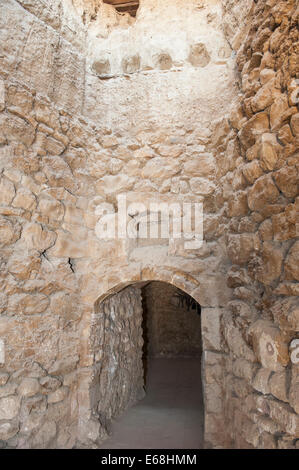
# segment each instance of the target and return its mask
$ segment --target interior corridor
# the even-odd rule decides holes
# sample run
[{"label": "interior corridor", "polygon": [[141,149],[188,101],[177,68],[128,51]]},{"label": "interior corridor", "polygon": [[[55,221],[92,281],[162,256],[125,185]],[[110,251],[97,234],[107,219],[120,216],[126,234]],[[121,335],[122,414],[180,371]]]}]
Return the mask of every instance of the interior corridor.
[{"label": "interior corridor", "polygon": [[146,382],[146,397],[134,406],[130,408],[118,419],[112,423],[112,436],[99,448],[104,449],[195,449],[202,448],[203,440],[203,412],[200,367],[200,358],[154,358],[149,361]]}]

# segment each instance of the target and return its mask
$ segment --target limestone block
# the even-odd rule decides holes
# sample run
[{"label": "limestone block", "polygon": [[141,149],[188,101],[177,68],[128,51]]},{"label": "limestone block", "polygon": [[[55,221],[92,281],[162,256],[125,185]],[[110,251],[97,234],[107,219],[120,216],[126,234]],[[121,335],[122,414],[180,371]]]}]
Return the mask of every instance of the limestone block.
[{"label": "limestone block", "polygon": [[105,58],[100,58],[93,62],[92,66],[92,70],[96,73],[101,77],[105,77],[105,76],[110,74],[111,66],[110,68],[110,63],[109,59]]},{"label": "limestone block", "polygon": [[13,382],[8,382],[10,383],[7,383],[1,387],[0,388],[0,398],[9,396],[14,395],[17,389],[17,384]]},{"label": "limestone block", "polygon": [[59,113],[55,108],[51,107],[49,103],[44,102],[38,99],[36,99],[34,105],[35,119],[39,122],[40,122],[52,129],[60,129]]},{"label": "limestone block", "polygon": [[233,196],[229,199],[228,204],[228,209],[227,213],[229,217],[237,217],[246,215],[248,213],[247,194],[245,191],[240,191],[238,192],[233,194]]},{"label": "limestone block", "polygon": [[57,230],[57,239],[55,245],[49,250],[49,254],[54,257],[69,258],[80,258],[88,256],[87,231],[85,240],[81,235],[81,231],[77,236],[75,229],[72,233],[60,230]]},{"label": "limestone block", "polygon": [[15,189],[14,185],[11,181],[4,177],[2,177],[0,181],[0,204],[3,205],[9,205],[12,201],[15,195]]},{"label": "limestone block", "polygon": [[277,95],[279,91],[274,89],[274,80],[269,81],[260,88],[251,101],[251,106],[254,113],[261,111],[270,106],[271,106],[274,101],[275,95],[275,91]]},{"label": "limestone block", "polygon": [[16,241],[19,235],[18,231],[16,231],[14,226],[9,220],[5,218],[0,216],[0,246],[3,246],[8,245]]},{"label": "limestone block", "polygon": [[297,437],[299,432],[299,418],[298,414],[294,413],[290,407],[290,406],[284,403],[274,400],[268,400],[269,409],[269,413],[271,418],[278,423],[279,423],[284,431],[289,434]]},{"label": "limestone block", "polygon": [[242,168],[243,173],[247,181],[252,184],[261,176],[263,175],[263,171],[261,167],[259,162],[256,160],[254,160],[249,163],[245,164]]},{"label": "limestone block", "polygon": [[45,144],[44,147],[45,151],[51,155],[58,155],[62,154],[66,147],[65,146],[62,142],[50,136],[47,136],[45,140]]},{"label": "limestone block", "polygon": [[63,375],[68,373],[74,370],[76,367],[78,363],[79,359],[79,357],[77,353],[73,353],[72,356],[57,359],[49,369],[49,373],[53,375]]},{"label": "limestone block", "polygon": [[65,386],[63,386],[48,394],[48,403],[51,404],[57,403],[62,401],[68,396],[69,392],[69,388]]},{"label": "limestone block", "polygon": [[9,258],[7,267],[9,272],[15,276],[16,278],[21,280],[30,279],[32,272],[38,272],[41,264],[41,260],[38,251],[32,251],[28,252],[20,251],[14,251],[13,255]]},{"label": "limestone block", "polygon": [[289,280],[294,280],[299,281],[299,240],[292,245],[292,246],[288,253],[285,263],[285,278]]},{"label": "limestone block", "polygon": [[156,152],[161,156],[165,157],[176,158],[180,156],[183,152],[184,148],[182,145],[160,145],[156,147],[155,148]]},{"label": "limestone block", "polygon": [[221,389],[220,385],[214,383],[212,384],[207,384],[205,387],[204,400],[206,412],[211,413],[221,413],[223,409],[223,398]]},{"label": "limestone block", "polygon": [[274,371],[281,371],[289,364],[289,356],[288,347],[282,334],[281,331],[270,322],[263,320],[257,320],[250,328],[250,333],[252,336],[254,350],[260,362],[264,368]]},{"label": "limestone block", "polygon": [[50,186],[59,187],[63,187],[72,192],[75,192],[77,188],[77,183],[74,179],[74,177],[68,164],[61,157],[55,156],[47,157],[42,159],[43,166],[43,170],[45,174],[48,179]]},{"label": "limestone block", "polygon": [[288,380],[287,373],[285,370],[280,372],[276,372],[272,374],[269,380],[269,386],[270,392],[273,396],[282,401],[287,402],[288,402],[288,387],[287,382]]},{"label": "limestone block", "polygon": [[45,376],[40,379],[40,384],[42,387],[42,393],[46,393],[56,391],[62,384],[60,380],[55,377],[51,376]]},{"label": "limestone block", "polygon": [[[43,396],[39,394],[31,397],[23,397],[22,400],[22,406],[21,411],[25,416],[32,415],[30,416],[38,415],[42,416],[44,422],[44,417],[47,407],[47,402],[46,397]],[[30,420],[26,419],[26,423],[30,428]]]},{"label": "limestone block", "polygon": [[233,390],[236,395],[240,398],[244,399],[245,398],[249,395],[252,390],[252,389],[246,380],[244,379],[234,377],[233,382]]},{"label": "limestone block", "polygon": [[29,211],[33,211],[36,207],[36,199],[34,195],[28,189],[24,188],[20,188],[17,192],[12,204],[15,207],[22,208]]},{"label": "limestone block", "polygon": [[279,192],[274,183],[270,175],[264,175],[257,179],[252,187],[248,190],[248,204],[250,209],[254,211],[260,211],[264,209],[265,205],[275,203],[279,195]]},{"label": "limestone block", "polygon": [[260,75],[260,80],[262,84],[263,85],[264,85],[274,78],[276,74],[277,73],[273,70],[269,68],[265,68],[261,70]]},{"label": "limestone block", "polygon": [[103,195],[107,194],[120,193],[128,191],[132,189],[134,183],[134,179],[129,177],[126,175],[121,174],[119,175],[107,175],[102,178],[96,183],[96,187],[97,193]]},{"label": "limestone block", "polygon": [[282,192],[285,196],[289,198],[293,198],[297,196],[298,192],[298,169],[294,166],[286,166],[273,173],[273,177],[277,186]]},{"label": "limestone block", "polygon": [[6,384],[9,378],[9,374],[6,372],[0,372],[0,385],[1,387]]},{"label": "limestone block", "polygon": [[[278,137],[282,144],[287,145],[291,143],[294,139],[293,135],[290,128],[289,124],[285,124],[283,127],[282,126],[278,132]],[[295,149],[297,148],[293,147],[294,150],[297,150]]]},{"label": "limestone block", "polygon": [[254,389],[264,394],[270,394],[269,379],[272,373],[272,371],[268,369],[262,368],[260,368],[257,372],[252,382],[252,385]]},{"label": "limestone block", "polygon": [[235,265],[236,266],[232,266],[228,272],[227,279],[227,285],[231,288],[235,288],[241,286],[250,282],[250,279],[245,269]]},{"label": "limestone block", "polygon": [[263,242],[264,241],[272,241],[273,239],[273,228],[271,219],[265,219],[267,220],[263,221],[259,227],[259,234]]},{"label": "limestone block", "polygon": [[202,154],[194,158],[188,159],[185,163],[183,167],[183,171],[185,175],[196,177],[213,177],[215,173],[215,161],[212,154]]},{"label": "limestone block", "polygon": [[259,442],[260,448],[265,449],[275,449],[277,448],[276,441],[275,437],[271,434],[266,432],[263,432],[260,436],[260,440]]},{"label": "limestone block", "polygon": [[271,130],[275,130],[279,129],[283,121],[283,116],[285,112],[288,108],[288,99],[286,95],[282,94],[276,98],[274,103],[272,105],[270,111],[270,120]]},{"label": "limestone block", "polygon": [[[133,154],[134,158],[139,159],[149,158],[153,158],[155,155],[154,151],[153,150],[150,146],[147,145],[143,147],[134,151]],[[126,154],[125,151],[124,154],[121,153],[118,158],[125,159]],[[119,149],[116,151],[118,152],[121,150]]]},{"label": "limestone block", "polygon": [[242,265],[249,261],[251,255],[254,249],[254,234],[245,234],[238,235],[229,235],[228,240],[228,253],[231,260],[234,264]]},{"label": "limestone block", "polygon": [[71,205],[72,204],[67,204],[65,205],[64,224],[74,225],[78,225],[80,226],[84,225],[84,222],[83,211],[80,209]]},{"label": "limestone block", "polygon": [[278,143],[275,135],[270,133],[266,133],[261,136],[261,142],[258,148],[258,155],[260,159],[262,168],[266,170],[270,171],[274,169],[278,158],[278,153],[280,146]]},{"label": "limestone block", "polygon": [[26,315],[33,315],[43,313],[48,307],[50,302],[48,297],[46,295],[42,294],[27,294],[22,297],[20,301],[20,308],[22,313]]},{"label": "limestone block", "polygon": [[286,206],[284,212],[279,213],[272,216],[272,220],[274,239],[278,241],[287,240],[294,238],[296,238],[297,234],[296,226],[297,216],[295,204],[290,204]]},{"label": "limestone block", "polygon": [[216,275],[218,276],[203,277],[200,284],[196,289],[192,291],[192,295],[202,306],[207,307],[222,307],[226,306],[231,297],[231,292],[229,288],[227,288],[221,275]]},{"label": "limestone block", "polygon": [[33,102],[33,98],[31,94],[27,90],[18,88],[18,87],[13,85],[9,87],[7,93],[7,107],[9,111],[22,117],[26,119],[31,120],[31,114]]},{"label": "limestone block", "polygon": [[20,384],[18,388],[18,394],[22,396],[30,397],[35,395],[39,392],[40,388],[40,386],[38,380],[34,378],[24,378]]},{"label": "limestone block", "polygon": [[256,273],[256,279],[262,283],[266,285],[270,285],[273,281],[279,278],[281,273],[283,260],[283,253],[281,249],[273,242],[267,241],[263,243],[262,248],[261,257],[262,261]]},{"label": "limestone block", "polygon": [[220,324],[221,313],[221,309],[215,308],[203,308],[201,312],[202,330],[202,334],[203,348],[206,350],[220,350],[221,345]]},{"label": "limestone block", "polygon": [[37,432],[32,440],[31,448],[47,448],[53,439],[55,438],[57,430],[57,426],[55,422],[53,421],[46,421],[43,425]]},{"label": "limestone block", "polygon": [[34,378],[39,378],[44,376],[47,374],[45,370],[38,362],[35,361],[29,364],[28,364],[26,372],[27,372],[27,377]]},{"label": "limestone block", "polygon": [[22,423],[21,421],[20,432],[23,435],[29,435],[36,431],[38,431],[42,425],[44,421],[44,417],[43,414],[39,414],[34,412],[28,415]]},{"label": "limestone block", "polygon": [[226,138],[230,131],[230,126],[227,117],[219,119],[214,123],[215,125],[212,136],[212,141],[213,145],[215,148],[221,145]]},{"label": "limestone block", "polygon": [[244,124],[239,132],[239,137],[242,145],[246,148],[250,147],[255,144],[257,137],[262,134],[266,132],[269,128],[269,119],[267,113],[262,112],[255,115]]},{"label": "limestone block", "polygon": [[17,424],[13,422],[2,422],[0,425],[0,440],[5,441],[15,436],[19,430],[19,428]]},{"label": "limestone block", "polygon": [[208,51],[205,44],[201,43],[191,45],[189,54],[188,59],[191,64],[195,67],[206,67],[209,63],[211,59]]},{"label": "limestone block", "polygon": [[42,198],[39,202],[37,210],[39,211],[42,216],[46,218],[47,221],[61,221],[63,218],[64,212],[64,208],[63,204],[59,201],[55,199]]},{"label": "limestone block", "polygon": [[267,416],[264,416],[258,413],[257,413],[253,415],[253,419],[255,423],[259,426],[259,428],[268,433],[275,434],[281,432],[281,426]]},{"label": "limestone block", "polygon": [[225,317],[223,322],[224,328],[224,336],[229,349],[236,356],[245,358],[247,361],[254,362],[256,361],[256,357],[253,351],[245,341],[239,328],[234,325],[229,317]]},{"label": "limestone block", "polygon": [[44,229],[40,224],[35,223],[31,223],[26,225],[22,233],[22,237],[28,249],[34,249],[42,252],[54,245],[56,238],[55,232]]},{"label": "limestone block", "polygon": [[2,115],[0,118],[0,127],[5,138],[8,142],[25,144],[23,145],[30,147],[34,141],[35,135],[35,127],[27,121],[17,116],[13,115]]},{"label": "limestone block", "polygon": [[4,293],[0,293],[0,313],[3,313],[5,310],[7,306],[8,300],[8,298],[6,294]]},{"label": "limestone block", "polygon": [[271,312],[273,315],[275,322],[278,324],[282,331],[286,331],[299,332],[299,301],[297,297],[289,297],[289,298],[277,300],[271,308]]},{"label": "limestone block", "polygon": [[233,372],[236,376],[244,379],[249,383],[251,383],[257,367],[256,363],[241,357],[241,358],[236,359],[233,364]]},{"label": "limestone block", "polygon": [[240,130],[242,126],[246,121],[246,117],[244,117],[242,106],[240,106],[240,103],[235,103],[231,111],[230,118],[230,123],[235,129]]},{"label": "limestone block", "polygon": [[192,192],[196,194],[201,195],[207,196],[213,194],[216,188],[215,184],[208,180],[209,179],[199,177],[195,177],[190,179],[190,187]]},{"label": "limestone block", "polygon": [[9,420],[14,418],[18,415],[20,406],[20,399],[16,396],[12,395],[6,397],[0,398],[0,420]]},{"label": "limestone block", "polygon": [[148,178],[152,179],[161,178],[165,179],[175,175],[180,171],[181,167],[181,163],[176,159],[167,158],[163,157],[155,157],[148,161],[142,171],[142,178]]}]

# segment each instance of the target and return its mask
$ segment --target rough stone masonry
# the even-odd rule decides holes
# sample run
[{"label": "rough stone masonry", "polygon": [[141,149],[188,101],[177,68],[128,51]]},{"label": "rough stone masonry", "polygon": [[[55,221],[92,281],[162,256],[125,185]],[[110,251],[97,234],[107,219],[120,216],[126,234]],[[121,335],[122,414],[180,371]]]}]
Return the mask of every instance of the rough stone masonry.
[{"label": "rough stone masonry", "polygon": [[[299,352],[296,348],[299,331],[298,151],[299,133],[298,1],[287,0],[141,0],[135,18],[100,0],[0,0],[0,277],[0,448],[48,448],[97,447],[106,436],[110,419],[141,397],[141,311],[140,286],[147,281],[162,281],[179,288],[199,302],[202,308],[203,376],[205,415],[205,442],[207,447],[299,449]],[[95,233],[97,205],[104,203],[115,204],[118,194],[125,193],[129,201],[147,203],[156,198],[167,203],[193,201],[204,203],[204,244],[199,250],[184,251],[181,240],[171,239],[166,243],[140,243],[134,240],[99,240]],[[106,395],[107,384],[113,384],[114,394]],[[126,356],[126,368],[118,367]]]}]

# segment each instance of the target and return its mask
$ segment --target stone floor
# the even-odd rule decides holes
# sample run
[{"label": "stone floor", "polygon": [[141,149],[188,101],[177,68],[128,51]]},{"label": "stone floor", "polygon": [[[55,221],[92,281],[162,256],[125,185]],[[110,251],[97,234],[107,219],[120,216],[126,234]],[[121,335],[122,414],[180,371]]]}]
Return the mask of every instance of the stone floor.
[{"label": "stone floor", "polygon": [[112,430],[112,436],[100,448],[105,449],[197,449],[202,447],[203,433],[203,412],[200,371],[200,359],[181,358],[177,359],[163,359],[152,359],[148,364],[148,369],[146,391],[146,397],[135,406],[131,408],[120,418],[113,423]]}]

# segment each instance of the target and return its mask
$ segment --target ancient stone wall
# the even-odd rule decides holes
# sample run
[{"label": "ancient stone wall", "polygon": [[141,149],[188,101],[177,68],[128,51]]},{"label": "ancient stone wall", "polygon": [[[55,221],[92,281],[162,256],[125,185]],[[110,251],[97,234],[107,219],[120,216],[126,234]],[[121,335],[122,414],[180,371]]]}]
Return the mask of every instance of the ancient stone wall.
[{"label": "ancient stone wall", "polygon": [[228,253],[232,263],[228,276],[228,284],[233,290],[233,299],[228,305],[229,311],[223,318],[224,339],[228,354],[225,359],[225,367],[227,374],[225,379],[226,413],[233,445],[239,447],[293,448],[298,446],[299,427],[298,406],[298,366],[290,360],[290,343],[299,333],[298,286],[298,246],[296,226],[296,212],[298,215],[298,80],[298,1],[257,1],[254,7],[249,34],[237,53],[238,73],[240,77],[240,103],[229,117],[227,128],[228,136],[219,150],[225,158],[220,179],[230,219],[227,241]]},{"label": "ancient stone wall", "polygon": [[[76,368],[79,360],[78,349],[79,334],[78,325],[82,312],[71,260],[67,258],[48,259],[46,252],[56,242],[56,232],[69,208],[73,209],[75,197],[71,192],[78,187],[66,161],[60,157],[67,147],[78,147],[78,127],[70,116],[78,113],[82,104],[84,67],[84,59],[76,49],[62,38],[56,28],[58,19],[55,12],[38,2],[21,2],[8,1],[0,3],[1,69],[1,116],[1,183],[1,305],[0,334],[2,345],[0,408],[0,439],[2,446],[17,447],[71,447],[75,442],[78,416],[77,403]],[[21,5],[31,6],[35,13],[22,9]]]}]

